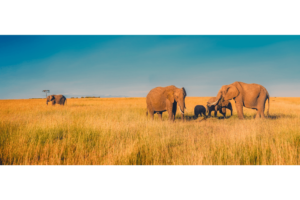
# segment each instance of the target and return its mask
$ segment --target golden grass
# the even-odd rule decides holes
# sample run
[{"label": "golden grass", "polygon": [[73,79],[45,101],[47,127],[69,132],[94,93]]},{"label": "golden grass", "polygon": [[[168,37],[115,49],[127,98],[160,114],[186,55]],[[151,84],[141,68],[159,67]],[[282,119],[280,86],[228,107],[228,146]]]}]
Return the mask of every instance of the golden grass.
[{"label": "golden grass", "polygon": [[[154,121],[146,117],[146,103],[145,98],[102,98],[98,99],[68,99],[67,106],[46,106],[44,99],[17,100],[0,100],[0,164],[9,165],[108,165],[244,165],[296,165],[300,163],[300,98],[271,98],[270,118],[255,120],[256,110],[244,109],[245,121],[237,118],[235,106],[233,100],[233,116],[227,119],[211,118],[199,122],[202,118],[181,122],[179,111],[174,124],[167,120],[168,114],[163,112],[163,121],[159,121],[156,115]],[[192,117],[194,105],[205,105],[209,97],[186,97],[186,104],[188,111],[186,117]]]}]

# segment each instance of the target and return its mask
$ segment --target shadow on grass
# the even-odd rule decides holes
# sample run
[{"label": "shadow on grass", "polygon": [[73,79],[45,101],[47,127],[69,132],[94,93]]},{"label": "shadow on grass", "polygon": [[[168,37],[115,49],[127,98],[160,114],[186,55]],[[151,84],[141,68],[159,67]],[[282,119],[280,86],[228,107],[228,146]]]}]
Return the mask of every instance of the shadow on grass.
[{"label": "shadow on grass", "polygon": [[[297,116],[290,114],[273,114],[269,115],[265,115],[265,118],[268,119],[272,120],[281,119],[285,119],[283,118],[290,119],[294,118]],[[245,116],[245,119],[254,119],[256,118],[256,114],[254,114],[250,116]]]},{"label": "shadow on grass", "polygon": [[273,119],[271,120],[285,118],[289,119],[294,118],[297,116],[290,114],[272,114],[274,115],[264,116],[268,119]]},{"label": "shadow on grass", "polygon": [[234,116],[224,116],[226,117],[222,116],[218,116],[216,117],[210,116],[206,117],[209,118],[215,118],[220,120],[223,119],[228,119],[232,117]]},{"label": "shadow on grass", "polygon": [[[215,117],[213,116],[208,116],[204,117],[203,115],[196,118],[195,119],[194,115],[185,115],[184,118],[185,121],[203,121],[209,119],[216,119],[221,120],[233,118],[234,119],[238,119],[238,117],[237,115],[227,116],[226,117],[220,116]],[[266,114],[265,117],[267,119],[273,120],[280,119],[285,119],[283,118],[289,119],[297,117],[297,116],[290,114],[274,114],[267,116]],[[255,119],[256,115],[257,114],[252,114],[254,115],[244,115],[244,119],[246,120],[251,119]],[[181,118],[182,117],[178,116],[174,119],[179,120],[181,120]]]},{"label": "shadow on grass", "polygon": [[203,116],[203,115],[196,118],[194,115],[186,115],[185,118],[186,121],[199,121],[199,122],[209,119],[216,119],[221,120],[228,119],[232,117],[234,116],[225,116],[227,117],[221,116],[222,117],[218,116],[217,117],[211,116]]},{"label": "shadow on grass", "polygon": [[[216,117],[212,116],[207,116],[201,115],[203,116],[198,116],[197,119],[194,115],[190,114],[186,114],[188,115],[184,115],[184,121],[191,121],[189,122],[195,121],[199,121],[199,122],[209,119],[215,119],[222,120],[232,118],[236,118],[238,117],[233,115],[231,116],[225,116],[227,117],[219,116]],[[176,115],[175,117],[175,121],[181,121],[182,119],[180,115]],[[168,115],[167,113],[167,118],[163,118],[162,122],[163,121],[168,121]],[[154,120],[159,120],[157,116],[156,118],[154,114]],[[150,119],[149,115],[148,117],[147,115],[146,117]],[[252,117],[248,116],[249,119]],[[245,118],[247,118],[246,115]]]}]

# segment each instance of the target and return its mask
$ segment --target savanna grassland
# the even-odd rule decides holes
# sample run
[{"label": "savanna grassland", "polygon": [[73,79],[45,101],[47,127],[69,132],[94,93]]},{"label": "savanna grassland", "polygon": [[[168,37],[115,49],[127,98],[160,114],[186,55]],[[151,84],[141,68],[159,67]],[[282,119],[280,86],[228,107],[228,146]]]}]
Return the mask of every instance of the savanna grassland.
[{"label": "savanna grassland", "polygon": [[218,114],[218,118],[209,118],[205,120],[201,117],[196,120],[190,119],[193,115],[194,105],[205,105],[209,97],[186,97],[186,104],[187,109],[185,122],[181,122],[178,110],[175,123],[169,122],[167,112],[163,113],[163,121],[159,120],[156,114],[154,121],[146,117],[146,103],[145,98],[112,98],[68,99],[65,106],[47,106],[44,99],[8,100],[0,100],[0,164],[5,165],[151,165],[296,165],[300,164],[300,98],[271,98],[270,105],[270,116],[265,119],[254,119],[256,111],[244,108],[245,120],[238,120],[233,100],[233,116],[231,117],[227,109],[227,119],[220,119],[222,115]]}]

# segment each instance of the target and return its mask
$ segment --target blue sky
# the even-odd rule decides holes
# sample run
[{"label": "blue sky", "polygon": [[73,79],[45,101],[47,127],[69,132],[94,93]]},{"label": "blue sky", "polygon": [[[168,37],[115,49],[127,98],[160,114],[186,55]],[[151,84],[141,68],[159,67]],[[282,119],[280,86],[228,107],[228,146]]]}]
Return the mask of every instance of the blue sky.
[{"label": "blue sky", "polygon": [[257,83],[266,87],[271,96],[280,96],[293,97],[300,96],[300,36],[198,36],[194,35],[188,36],[5,36],[1,35],[0,40],[0,99],[40,98],[45,96],[42,90],[49,89],[51,94],[64,94],[68,97],[95,96],[114,96],[145,97],[153,87],[173,85],[186,88],[188,96],[216,96],[221,86],[238,81],[249,83]]}]

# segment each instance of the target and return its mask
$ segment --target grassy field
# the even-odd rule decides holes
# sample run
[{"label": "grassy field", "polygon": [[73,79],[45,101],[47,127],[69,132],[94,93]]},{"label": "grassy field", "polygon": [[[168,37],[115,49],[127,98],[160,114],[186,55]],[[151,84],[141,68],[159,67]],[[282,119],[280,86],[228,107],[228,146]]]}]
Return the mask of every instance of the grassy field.
[{"label": "grassy field", "polygon": [[158,120],[157,115],[153,121],[146,117],[146,103],[145,98],[112,98],[68,99],[66,106],[47,106],[44,99],[12,100],[0,100],[0,164],[7,165],[154,165],[300,165],[300,98],[271,98],[270,105],[270,116],[266,119],[254,119],[256,111],[244,108],[245,120],[238,120],[233,100],[233,116],[229,118],[229,112],[227,112],[227,119],[211,118],[204,120],[200,117],[196,120],[191,119],[195,105],[205,105],[209,97],[186,97],[186,106],[188,110],[186,116],[188,120],[181,122],[178,110],[175,123],[169,122],[167,112],[163,113],[163,121]]}]

